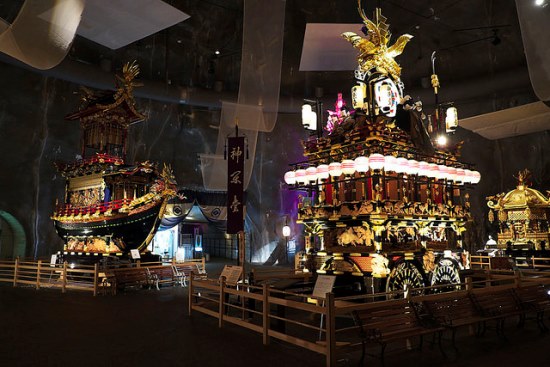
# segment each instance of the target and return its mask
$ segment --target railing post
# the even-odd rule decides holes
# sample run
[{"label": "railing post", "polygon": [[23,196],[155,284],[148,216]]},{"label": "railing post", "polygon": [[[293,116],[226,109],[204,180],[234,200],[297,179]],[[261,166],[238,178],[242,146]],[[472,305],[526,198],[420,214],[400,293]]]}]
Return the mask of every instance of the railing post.
[{"label": "railing post", "polygon": [[36,285],[36,288],[37,290],[40,289],[41,271],[42,260],[38,260],[37,267]]},{"label": "railing post", "polygon": [[465,280],[465,288],[467,291],[471,291],[473,288],[473,284],[472,277],[466,277]]},{"label": "railing post", "polygon": [[[138,260],[136,260],[136,267],[139,268],[141,267],[141,262],[138,258]],[[161,264],[162,266],[162,263]]]},{"label": "railing post", "polygon": [[63,280],[62,283],[62,293],[65,293],[66,289],[67,281],[67,262],[65,261],[63,262],[62,275]]},{"label": "railing post", "polygon": [[335,338],[335,320],[334,293],[326,293],[326,306],[325,310],[326,314],[326,366],[331,367],[335,366],[335,347],[336,343]]},{"label": "railing post", "polygon": [[192,303],[194,289],[193,284],[193,276],[190,276],[189,279],[188,292],[189,296],[188,303],[188,316],[191,316],[192,312]]},{"label": "railing post", "polygon": [[225,306],[224,302],[225,296],[224,292],[225,286],[225,277],[221,277],[220,283],[219,300],[219,328],[222,328],[223,324],[223,318]]},{"label": "railing post", "polygon": [[98,286],[98,273],[99,269],[98,267],[98,263],[95,263],[94,266],[94,271],[93,280],[94,278],[93,285],[93,294],[94,298],[97,294]]},{"label": "railing post", "polygon": [[262,294],[263,298],[262,303],[262,314],[263,336],[263,344],[268,345],[270,341],[269,336],[269,327],[270,329],[269,321],[270,323],[269,314],[270,309],[269,302],[269,290],[267,284],[262,284]]},{"label": "railing post", "polygon": [[15,260],[14,265],[14,274],[13,283],[13,287],[16,287],[17,285],[17,281],[19,266],[19,258],[18,256]]},{"label": "railing post", "polygon": [[514,273],[514,283],[515,287],[520,287],[521,285],[521,272],[519,270],[515,270]]}]

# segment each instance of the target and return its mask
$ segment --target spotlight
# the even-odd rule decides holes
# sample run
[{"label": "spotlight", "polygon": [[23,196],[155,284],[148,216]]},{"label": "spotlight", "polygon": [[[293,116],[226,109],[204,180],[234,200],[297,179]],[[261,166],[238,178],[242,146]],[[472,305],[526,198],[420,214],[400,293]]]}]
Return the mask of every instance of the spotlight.
[{"label": "spotlight", "polygon": [[448,141],[447,137],[444,135],[439,135],[436,140],[437,144],[438,145],[442,147],[447,145],[447,141]]},{"label": "spotlight", "polygon": [[214,55],[220,55],[220,51],[218,50],[217,49],[214,53],[216,54]]},{"label": "spotlight", "polygon": [[546,0],[535,0],[535,5],[538,6],[545,6],[546,4]]}]

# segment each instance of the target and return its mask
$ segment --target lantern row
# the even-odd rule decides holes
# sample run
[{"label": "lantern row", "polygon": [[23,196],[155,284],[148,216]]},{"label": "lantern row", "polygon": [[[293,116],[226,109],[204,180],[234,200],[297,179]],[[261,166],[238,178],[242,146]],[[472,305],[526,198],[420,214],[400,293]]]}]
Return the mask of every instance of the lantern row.
[{"label": "lantern row", "polygon": [[297,185],[314,184],[317,180],[321,181],[326,180],[330,177],[339,177],[343,174],[346,176],[351,176],[356,172],[362,174],[369,172],[370,170],[377,171],[394,172],[398,174],[414,175],[453,182],[457,184],[477,184],[481,178],[481,174],[477,171],[432,163],[399,157],[399,158],[389,155],[385,156],[378,153],[374,153],[368,157],[364,156],[360,156],[353,160],[349,159],[345,159],[340,162],[333,162],[329,164],[322,164],[315,167],[302,168],[286,172],[284,176],[285,182],[289,185],[299,184]]}]

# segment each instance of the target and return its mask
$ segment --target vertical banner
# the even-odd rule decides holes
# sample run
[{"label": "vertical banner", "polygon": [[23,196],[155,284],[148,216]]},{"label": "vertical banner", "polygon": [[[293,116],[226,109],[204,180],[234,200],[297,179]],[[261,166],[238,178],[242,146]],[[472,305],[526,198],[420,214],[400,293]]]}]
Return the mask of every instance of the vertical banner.
[{"label": "vertical banner", "polygon": [[244,152],[244,137],[228,137],[228,161],[227,200],[227,234],[236,234],[239,232],[244,230],[244,212],[243,201],[244,161],[245,157]]}]

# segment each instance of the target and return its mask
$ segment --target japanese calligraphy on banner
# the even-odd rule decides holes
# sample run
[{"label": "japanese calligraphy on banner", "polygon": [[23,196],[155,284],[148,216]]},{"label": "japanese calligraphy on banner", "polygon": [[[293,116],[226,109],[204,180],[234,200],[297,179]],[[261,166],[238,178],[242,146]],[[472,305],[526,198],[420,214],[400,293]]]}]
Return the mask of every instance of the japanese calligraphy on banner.
[{"label": "japanese calligraphy on banner", "polygon": [[227,234],[236,234],[244,229],[243,183],[244,171],[244,161],[245,157],[244,150],[244,137],[228,137],[228,154],[227,207]]}]

